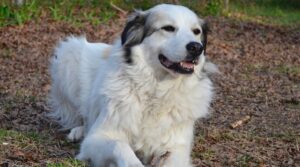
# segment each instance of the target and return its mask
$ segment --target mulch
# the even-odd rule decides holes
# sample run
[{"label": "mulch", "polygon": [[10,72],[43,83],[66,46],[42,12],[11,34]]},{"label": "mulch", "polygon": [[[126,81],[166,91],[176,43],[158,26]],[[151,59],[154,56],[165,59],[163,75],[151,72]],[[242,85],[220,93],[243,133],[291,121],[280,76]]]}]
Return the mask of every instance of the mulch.
[{"label": "mulch", "polygon": [[[211,109],[212,113],[210,117],[199,120],[195,129],[195,144],[192,155],[196,166],[300,166],[300,152],[299,148],[300,136],[300,27],[280,27],[247,22],[236,21],[225,18],[207,17],[210,27],[210,33],[208,41],[207,57],[218,66],[221,73],[212,77],[215,85],[215,96]],[[48,67],[52,51],[58,40],[70,35],[85,35],[92,42],[112,42],[119,34],[124,24],[124,16],[96,27],[86,22],[83,27],[75,27],[67,23],[53,21],[45,19],[38,22],[31,21],[21,26],[0,27],[0,128],[22,132],[34,132],[45,137],[42,141],[31,141],[35,146],[29,149],[12,144],[9,149],[0,142],[0,164],[31,166],[43,166],[49,162],[58,162],[64,158],[73,157],[78,150],[78,144],[70,143],[64,140],[64,133],[59,131],[59,126],[45,116],[50,111],[47,105],[47,95],[50,88],[50,81]],[[229,125],[245,117],[250,116],[249,120],[234,129]],[[5,137],[13,143],[18,143],[17,139],[12,139]],[[30,145],[30,141],[26,141],[24,145]]]}]

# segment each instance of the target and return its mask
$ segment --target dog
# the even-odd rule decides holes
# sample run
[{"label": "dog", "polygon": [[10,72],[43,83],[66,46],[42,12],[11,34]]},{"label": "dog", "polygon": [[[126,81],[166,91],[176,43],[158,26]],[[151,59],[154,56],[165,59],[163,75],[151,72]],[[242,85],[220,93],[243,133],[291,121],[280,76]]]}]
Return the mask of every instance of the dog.
[{"label": "dog", "polygon": [[50,114],[58,120],[64,129],[71,129],[68,138],[74,141],[82,139],[80,151],[76,158],[83,160],[89,160],[94,166],[107,167],[138,167],[149,166],[154,157],[160,157],[168,153],[168,157],[164,161],[162,166],[169,167],[192,167],[190,155],[193,142],[193,129],[195,121],[199,118],[205,117],[209,112],[209,107],[213,97],[213,86],[209,76],[218,70],[213,63],[207,62],[205,56],[207,41],[207,26],[206,22],[189,9],[183,6],[168,4],[161,4],[145,11],[136,11],[128,18],[127,23],[120,36],[112,45],[101,43],[90,43],[83,37],[68,37],[65,41],[61,41],[55,49],[51,65],[52,86],[50,96],[50,103],[54,111]]}]

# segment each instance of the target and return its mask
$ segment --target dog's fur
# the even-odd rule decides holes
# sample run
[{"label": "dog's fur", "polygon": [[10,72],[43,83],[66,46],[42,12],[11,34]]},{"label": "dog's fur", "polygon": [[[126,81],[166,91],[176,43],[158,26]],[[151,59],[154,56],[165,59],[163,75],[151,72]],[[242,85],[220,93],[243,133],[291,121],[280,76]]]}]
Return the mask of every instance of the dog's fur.
[{"label": "dog's fur", "polygon": [[[88,43],[84,37],[70,37],[60,43],[55,50],[51,68],[52,86],[50,99],[54,111],[51,115],[58,119],[65,129],[71,129],[68,139],[77,140],[84,137],[78,158],[82,160],[90,160],[96,166],[141,167],[150,163],[151,159],[162,155],[167,152],[171,153],[163,165],[167,167],[187,167],[192,166],[190,159],[193,137],[193,127],[196,120],[207,115],[212,96],[212,84],[206,73],[216,70],[213,64],[205,62],[206,30],[205,22],[188,9],[182,6],[162,4],[145,11],[136,11],[128,20],[120,39],[112,45],[101,43]],[[190,74],[182,74],[164,67],[159,60],[159,54],[164,54],[171,62],[179,62],[184,60],[187,54],[186,45],[192,41],[201,43],[204,49],[199,57],[199,63],[194,66],[194,71]],[[171,25],[174,29],[165,30],[165,25]],[[194,28],[201,30],[200,35],[193,32]]]}]

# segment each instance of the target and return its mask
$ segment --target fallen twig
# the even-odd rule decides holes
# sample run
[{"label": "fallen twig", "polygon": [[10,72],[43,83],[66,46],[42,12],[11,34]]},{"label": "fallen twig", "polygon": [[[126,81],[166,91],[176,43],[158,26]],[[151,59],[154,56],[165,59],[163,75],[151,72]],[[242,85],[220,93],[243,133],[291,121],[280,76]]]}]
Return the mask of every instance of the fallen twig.
[{"label": "fallen twig", "polygon": [[242,125],[248,121],[249,121],[251,117],[248,115],[239,120],[231,124],[230,125],[232,129],[233,127],[233,129],[238,127]]},{"label": "fallen twig", "polygon": [[113,8],[118,11],[122,13],[124,15],[128,14],[127,13],[127,12],[114,4],[112,3],[114,2],[110,2],[110,4],[112,7]]}]

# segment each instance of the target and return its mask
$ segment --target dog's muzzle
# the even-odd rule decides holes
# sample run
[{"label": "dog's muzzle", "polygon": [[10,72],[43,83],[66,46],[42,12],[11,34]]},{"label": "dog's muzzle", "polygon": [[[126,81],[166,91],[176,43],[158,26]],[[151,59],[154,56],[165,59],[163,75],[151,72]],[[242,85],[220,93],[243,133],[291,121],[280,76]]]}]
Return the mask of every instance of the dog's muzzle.
[{"label": "dog's muzzle", "polygon": [[200,56],[203,51],[204,48],[203,48],[202,44],[201,44],[197,42],[191,42],[186,45],[187,52],[188,50],[188,55],[187,55],[185,60],[189,61],[193,61],[194,60],[199,59]]},{"label": "dog's muzzle", "polygon": [[165,55],[161,54],[159,54],[159,59],[162,65],[166,68],[175,72],[183,74],[192,74],[194,71],[194,66],[198,64],[200,55],[203,51],[203,47],[200,43],[196,42],[191,42],[187,44],[186,47],[188,54],[183,61],[178,62],[174,62],[168,59]]}]

